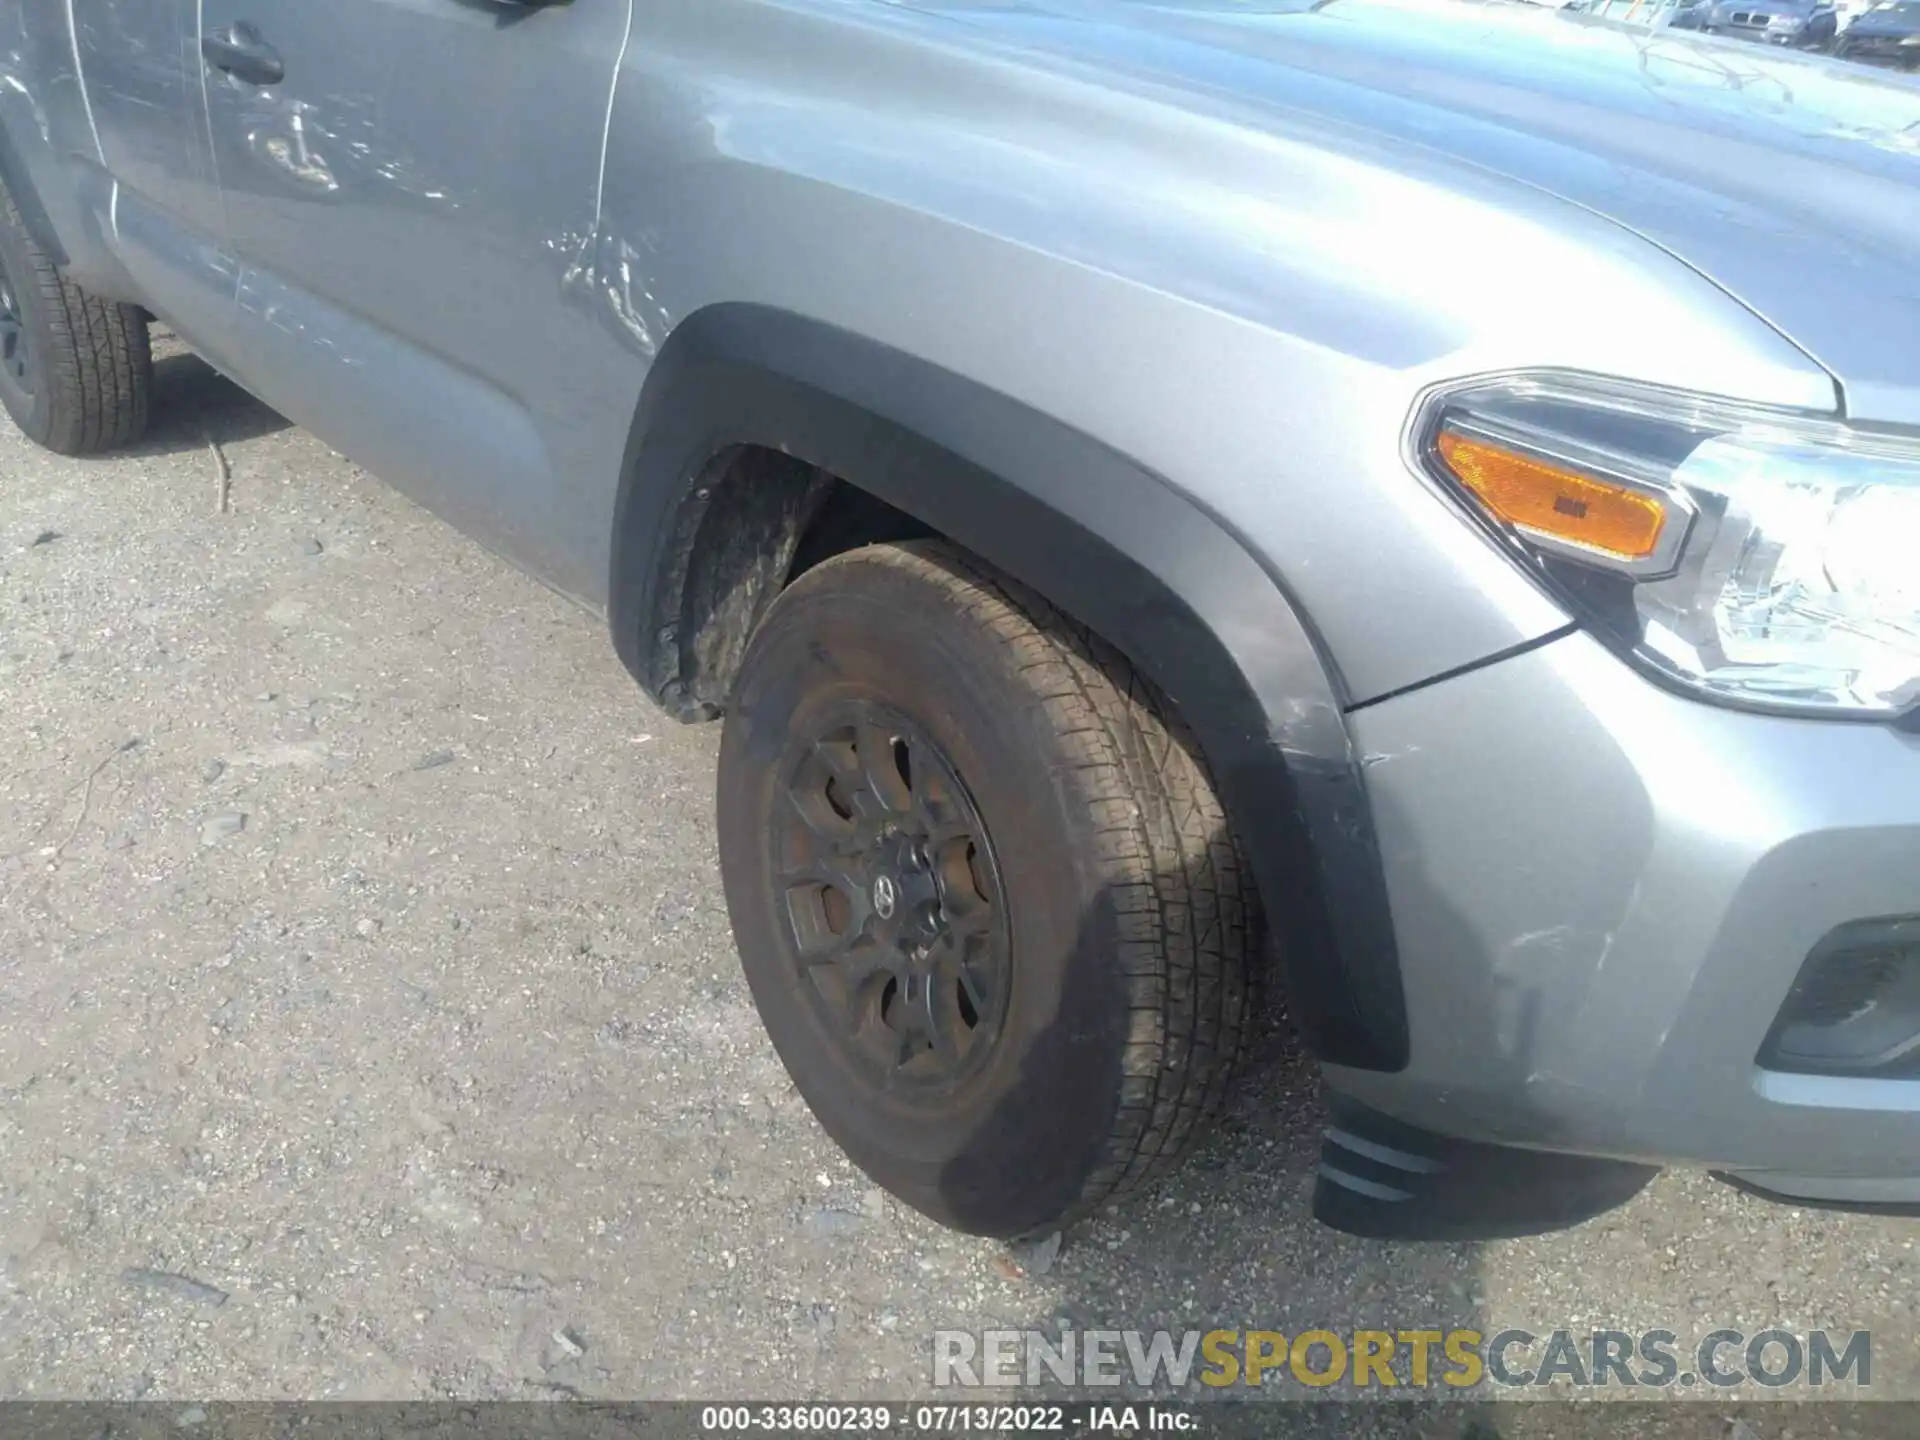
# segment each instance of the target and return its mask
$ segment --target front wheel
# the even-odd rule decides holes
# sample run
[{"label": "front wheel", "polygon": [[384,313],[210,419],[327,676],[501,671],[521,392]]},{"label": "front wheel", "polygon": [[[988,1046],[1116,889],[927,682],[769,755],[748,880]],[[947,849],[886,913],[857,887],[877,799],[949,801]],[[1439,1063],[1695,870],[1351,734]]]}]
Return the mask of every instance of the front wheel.
[{"label": "front wheel", "polygon": [[1158,695],[1118,656],[1030,594],[941,542],[856,549],[812,568],[779,598],[751,643],[726,721],[719,768],[719,839],[728,907],[751,989],[777,1051],[825,1130],[884,1188],[938,1221],[971,1232],[1011,1238],[1067,1222],[1173,1165],[1223,1106],[1247,1042],[1261,919],[1247,870],[1200,759]]},{"label": "front wheel", "polygon": [[146,315],[136,307],[91,297],[63,277],[23,221],[13,196],[0,183],[0,404],[27,438],[60,454],[93,454],[133,442],[146,430],[153,369]]}]

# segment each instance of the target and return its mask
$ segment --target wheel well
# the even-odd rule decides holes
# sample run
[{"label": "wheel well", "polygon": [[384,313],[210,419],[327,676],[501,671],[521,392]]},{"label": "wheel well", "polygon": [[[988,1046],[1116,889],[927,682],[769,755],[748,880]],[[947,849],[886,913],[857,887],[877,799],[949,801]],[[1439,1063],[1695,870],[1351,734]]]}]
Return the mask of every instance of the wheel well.
[{"label": "wheel well", "polygon": [[1162,476],[1055,417],[913,355],[794,313],[748,304],[718,304],[683,319],[652,364],[633,419],[613,519],[607,613],[614,649],[648,693],[682,719],[711,718],[725,706],[753,629],[793,574],[841,547],[901,533],[939,535],[1009,575],[1106,640],[1157,686],[1195,736],[1252,858],[1267,912],[1282,929],[1291,1009],[1324,1058],[1353,1067],[1398,1070],[1408,1061],[1406,1009],[1383,872],[1359,757],[1345,722],[1339,678],[1279,580],[1241,538]]},{"label": "wheel well", "polygon": [[865,545],[939,537],[935,528],[838,477],[831,477],[831,488],[800,538],[784,583],[789,584],[814,566],[834,556]]},{"label": "wheel well", "polygon": [[658,688],[662,700],[683,720],[711,719],[722,712],[754,630],[779,592],[805,571],[839,553],[868,544],[936,536],[934,528],[825,470],[768,447],[736,444],[710,458],[677,517],[671,562],[678,599],[677,611],[660,630],[658,651],[671,663]]}]

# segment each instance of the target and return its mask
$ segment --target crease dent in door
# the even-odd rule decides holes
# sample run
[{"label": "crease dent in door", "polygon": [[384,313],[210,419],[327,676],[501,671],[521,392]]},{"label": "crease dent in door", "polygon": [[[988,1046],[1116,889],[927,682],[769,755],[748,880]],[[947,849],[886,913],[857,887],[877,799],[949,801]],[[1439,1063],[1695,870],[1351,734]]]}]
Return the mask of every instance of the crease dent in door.
[{"label": "crease dent in door", "polygon": [[231,73],[207,76],[209,116],[242,272],[239,311],[249,379],[264,398],[351,457],[558,589],[596,605],[602,599],[612,500],[637,387],[630,355],[612,343],[597,318],[568,301],[568,279],[593,235],[602,187],[610,95],[630,16],[630,0],[592,0],[522,9],[390,0],[200,0],[208,27],[251,22],[248,50],[270,49],[285,61],[282,80],[255,86]]}]

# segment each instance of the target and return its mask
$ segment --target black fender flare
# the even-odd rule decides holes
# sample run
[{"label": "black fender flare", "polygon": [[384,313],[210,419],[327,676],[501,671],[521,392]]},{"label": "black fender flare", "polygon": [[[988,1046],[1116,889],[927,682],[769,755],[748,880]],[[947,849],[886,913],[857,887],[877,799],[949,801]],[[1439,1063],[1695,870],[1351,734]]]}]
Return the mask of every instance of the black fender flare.
[{"label": "black fender flare", "polygon": [[69,257],[43,202],[40,193],[5,115],[5,107],[0,107],[0,182],[4,182],[24,225],[36,244],[59,266],[65,267]]},{"label": "black fender flare", "polygon": [[98,298],[143,304],[137,288],[107,244],[97,217],[105,212],[112,181],[89,156],[59,151],[42,130],[31,99],[19,91],[0,92],[0,175],[29,234],[62,274]]},{"label": "black fender flare", "polygon": [[1387,892],[1359,761],[1345,723],[1339,679],[1279,580],[1228,526],[1170,484],[1104,444],[985,386],[876,342],[782,310],[730,303],[696,312],[673,330],[650,371],[636,414],[616,508],[608,607],[614,643],[624,663],[657,699],[686,714],[674,633],[695,525],[686,518],[715,458],[740,445],[761,447],[833,474],[969,548],[1111,642],[1168,696],[1198,741],[1251,863],[1282,955],[1290,1008],[1317,1055],[1339,1065],[1396,1071],[1407,1063],[1408,1030]]}]

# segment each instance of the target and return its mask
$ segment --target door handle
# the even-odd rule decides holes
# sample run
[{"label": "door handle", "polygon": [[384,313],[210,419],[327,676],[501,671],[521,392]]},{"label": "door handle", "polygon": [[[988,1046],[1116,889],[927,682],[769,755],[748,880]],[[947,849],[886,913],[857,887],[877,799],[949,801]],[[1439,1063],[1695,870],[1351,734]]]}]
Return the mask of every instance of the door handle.
[{"label": "door handle", "polygon": [[276,85],[284,79],[285,67],[279,52],[266,42],[252,24],[242,21],[203,36],[201,43],[202,54],[209,65],[247,83],[262,86]]}]

